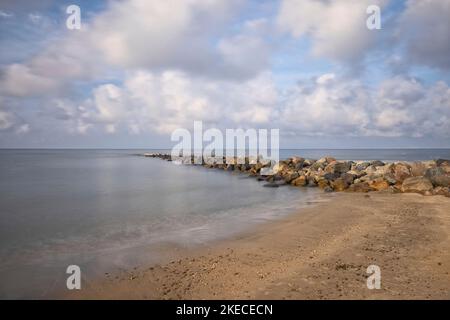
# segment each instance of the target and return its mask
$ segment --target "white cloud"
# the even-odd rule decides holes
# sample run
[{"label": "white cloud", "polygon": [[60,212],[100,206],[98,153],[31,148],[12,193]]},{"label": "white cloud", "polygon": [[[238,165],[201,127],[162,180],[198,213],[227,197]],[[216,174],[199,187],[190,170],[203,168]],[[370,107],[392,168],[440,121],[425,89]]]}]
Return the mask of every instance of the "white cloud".
[{"label": "white cloud", "polygon": [[362,136],[413,137],[433,136],[450,137],[450,89],[447,84],[441,81],[429,87],[422,84],[416,79],[398,76],[384,81],[376,88],[365,87],[360,81],[348,79],[338,78],[334,75],[325,74],[316,80],[312,79],[310,83],[302,84],[290,91],[284,99],[286,103],[283,109],[281,124],[288,130],[300,135],[304,134],[312,136],[332,135],[337,134],[345,136]]},{"label": "white cloud", "polygon": [[347,62],[363,58],[369,49],[374,45],[377,33],[367,29],[366,25],[367,15],[366,10],[369,5],[377,5],[383,8],[388,0],[342,0],[328,1],[306,0],[283,0],[277,18],[277,23],[279,28],[290,33],[295,37],[310,36],[312,43],[312,53],[317,56],[325,57]]},{"label": "white cloud", "polygon": [[240,7],[241,0],[178,0],[160,1],[131,0],[113,3],[107,11],[96,18],[89,27],[90,43],[101,52],[101,54],[110,65],[122,68],[130,68],[156,70],[176,70],[220,78],[241,79],[255,76],[268,65],[269,51],[268,45],[259,31],[264,27],[264,20],[253,20],[243,23],[242,30],[229,34],[228,30],[233,23],[232,17]]},{"label": "white cloud", "polygon": [[65,102],[59,109],[64,109],[64,119],[71,121],[71,131],[85,133],[91,130],[101,130],[110,134],[151,132],[168,135],[177,128],[191,128],[194,120],[201,120],[208,126],[227,128],[275,127],[280,128],[282,134],[314,136],[363,136],[410,137],[431,136],[450,137],[450,89],[446,83],[438,82],[431,86],[425,86],[415,78],[395,77],[384,81],[376,88],[365,87],[359,80],[339,77],[335,74],[325,74],[298,85],[285,92],[277,89],[270,73],[265,73],[258,77],[239,84],[225,81],[214,81],[190,77],[185,73],[177,71],[167,71],[159,74],[146,71],[140,71],[129,74],[122,86],[110,84],[102,85],[93,90],[92,97],[78,104]]},{"label": "white cloud", "polygon": [[376,97],[376,109],[374,115],[375,135],[401,136],[424,137],[422,136],[450,137],[450,87],[445,83],[440,81],[429,87],[426,87],[413,78],[400,77],[396,77],[385,81],[381,84]]},{"label": "white cloud", "polygon": [[207,125],[213,125],[224,126],[228,124],[243,126],[251,126],[267,124],[274,119],[274,109],[278,97],[272,80],[268,74],[263,74],[254,79],[238,83],[220,80],[213,81],[199,77],[193,78],[180,71],[166,71],[162,73],[153,73],[142,70],[128,74],[122,86],[111,84],[101,85],[94,89],[91,97],[80,103],[58,100],[55,104],[56,111],[54,116],[60,119],[69,120],[71,132],[86,133],[89,129],[100,128],[109,133],[124,131],[131,133],[154,132],[161,134],[169,134],[174,130],[181,127],[186,128],[192,127],[194,120],[201,120]]},{"label": "white cloud", "polygon": [[358,81],[351,81],[344,79],[336,79],[335,74],[326,74],[317,78],[316,80],[312,79],[310,83],[301,84],[289,91],[286,97],[281,118],[281,122],[285,125],[286,129],[298,134],[315,136],[339,134],[350,135],[354,135],[363,134],[365,129],[369,123],[370,94]]},{"label": "white cloud", "polygon": [[[228,23],[233,23],[232,15],[239,7],[240,0],[177,0],[159,1],[129,0],[111,2],[106,10],[94,17],[91,21],[82,21],[82,29],[75,32],[66,32],[63,37],[49,44],[47,48],[28,61],[22,63],[6,66],[0,80],[5,85],[4,94],[25,96],[28,91],[30,95],[54,95],[58,86],[69,87],[74,81],[107,78],[112,74],[130,70],[146,69],[151,71],[176,70],[208,77],[234,79],[247,79],[255,76],[269,65],[270,48],[263,38],[264,20],[252,20],[242,23],[241,30],[230,32]],[[38,23],[43,19],[41,15],[29,14],[29,19]],[[31,89],[19,89],[25,81]]]},{"label": "white cloud", "polygon": [[44,92],[52,92],[58,89],[61,84],[56,80],[37,74],[33,73],[32,69],[22,64],[12,64],[5,68],[2,79],[0,79],[0,93],[20,97],[38,95]]}]

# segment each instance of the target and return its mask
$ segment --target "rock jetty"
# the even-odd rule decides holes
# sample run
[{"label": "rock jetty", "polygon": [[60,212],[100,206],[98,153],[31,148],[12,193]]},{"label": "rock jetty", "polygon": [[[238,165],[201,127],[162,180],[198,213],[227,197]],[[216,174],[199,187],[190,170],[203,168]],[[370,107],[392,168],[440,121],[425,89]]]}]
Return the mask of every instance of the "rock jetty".
[{"label": "rock jetty", "polygon": [[[290,185],[298,187],[317,187],[327,192],[339,191],[358,192],[382,191],[395,193],[406,192],[420,193],[424,195],[441,195],[450,197],[450,160],[442,159],[426,161],[408,162],[392,162],[386,163],[378,160],[372,161],[347,161],[337,160],[332,157],[326,157],[316,160],[299,157],[293,157],[280,161],[272,167],[272,171],[267,169],[273,164],[269,161],[251,161],[247,158],[243,159],[224,157],[222,163],[218,163],[212,158],[199,163],[206,168],[212,168],[245,173],[261,181],[266,181],[265,187],[278,187],[282,185]],[[143,156],[171,161],[171,155],[162,153],[147,153]],[[184,159],[183,163],[194,163],[194,157]]]}]

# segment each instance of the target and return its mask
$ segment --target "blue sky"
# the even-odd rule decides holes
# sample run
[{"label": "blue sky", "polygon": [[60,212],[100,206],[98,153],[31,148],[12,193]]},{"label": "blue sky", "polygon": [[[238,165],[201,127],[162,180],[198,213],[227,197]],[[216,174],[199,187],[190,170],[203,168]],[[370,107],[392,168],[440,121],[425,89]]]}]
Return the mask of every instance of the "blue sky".
[{"label": "blue sky", "polygon": [[[96,1],[43,1],[34,3],[6,0],[0,6],[0,147],[69,148],[152,148],[171,147],[170,134],[177,128],[191,129],[194,121],[202,120],[205,127],[230,128],[280,128],[280,146],[292,148],[351,148],[450,147],[450,0],[337,0],[333,1],[313,0],[249,1],[242,0]],[[382,30],[368,30],[366,8],[373,3],[381,8]],[[72,4],[80,5],[82,30],[68,30],[66,8]]]}]

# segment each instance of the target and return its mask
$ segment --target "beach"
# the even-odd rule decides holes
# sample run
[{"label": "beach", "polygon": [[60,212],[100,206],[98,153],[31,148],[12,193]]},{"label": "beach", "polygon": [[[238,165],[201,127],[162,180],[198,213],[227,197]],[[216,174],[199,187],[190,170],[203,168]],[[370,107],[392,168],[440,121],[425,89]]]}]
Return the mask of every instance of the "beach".
[{"label": "beach", "polygon": [[[69,299],[296,299],[450,299],[450,198],[442,196],[425,196],[413,193],[393,193],[384,192],[358,193],[341,192],[323,195],[326,201],[303,209],[277,221],[264,223],[231,238],[193,249],[169,247],[166,260],[158,264],[140,265],[134,269],[116,273],[106,274],[100,279],[84,282],[81,290],[61,293],[60,298]],[[366,270],[369,265],[379,266],[381,273],[381,288],[369,290],[366,283],[368,276]]]}]

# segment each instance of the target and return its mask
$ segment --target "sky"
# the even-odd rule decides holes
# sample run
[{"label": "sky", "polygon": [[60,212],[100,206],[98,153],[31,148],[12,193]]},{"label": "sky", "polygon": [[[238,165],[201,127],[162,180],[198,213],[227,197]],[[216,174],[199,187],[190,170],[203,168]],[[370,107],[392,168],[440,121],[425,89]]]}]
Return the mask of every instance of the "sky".
[{"label": "sky", "polygon": [[[279,1],[225,0],[194,0],[50,1],[0,0],[0,148],[169,148],[176,144],[169,139],[176,128],[192,129],[194,121],[202,121],[204,128],[279,129],[281,148],[450,148],[450,0],[283,0]],[[81,26],[80,30],[66,28],[67,7],[73,4],[80,6]],[[381,29],[369,30],[365,24],[370,15],[366,11],[371,4],[381,8]]]}]

